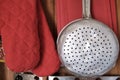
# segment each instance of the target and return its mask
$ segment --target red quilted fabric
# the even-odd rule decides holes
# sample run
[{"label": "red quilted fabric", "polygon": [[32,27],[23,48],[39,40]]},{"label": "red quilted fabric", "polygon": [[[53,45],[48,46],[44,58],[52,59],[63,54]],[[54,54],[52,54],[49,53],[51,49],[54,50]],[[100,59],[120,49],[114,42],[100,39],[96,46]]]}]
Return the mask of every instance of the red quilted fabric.
[{"label": "red quilted fabric", "polygon": [[33,73],[34,73],[39,76],[47,76],[51,75],[56,72],[59,68],[60,67],[60,63],[56,50],[53,39],[48,26],[44,13],[40,2],[39,4],[39,12],[38,10],[39,16],[39,32],[40,36],[38,37],[40,37],[41,47],[40,53],[41,55],[41,59],[38,65],[34,70],[33,68]]},{"label": "red quilted fabric", "polygon": [[5,58],[6,64],[10,70],[17,72],[28,71],[26,70],[32,69],[37,65],[40,58],[39,52],[40,48],[40,44],[38,34],[38,22],[37,18],[36,3],[37,3],[36,0],[0,0],[0,27],[2,39],[3,46],[5,54]]}]

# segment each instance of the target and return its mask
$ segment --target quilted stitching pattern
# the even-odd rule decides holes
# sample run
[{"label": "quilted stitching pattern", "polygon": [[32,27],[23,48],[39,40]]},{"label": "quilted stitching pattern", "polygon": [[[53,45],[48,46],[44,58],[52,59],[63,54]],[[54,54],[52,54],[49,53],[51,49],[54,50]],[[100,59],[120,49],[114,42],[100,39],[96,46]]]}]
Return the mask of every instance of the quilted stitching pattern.
[{"label": "quilted stitching pattern", "polygon": [[37,64],[40,58],[39,52],[40,44],[38,34],[38,28],[37,26],[38,24],[36,8],[36,0],[4,0],[0,0],[0,28],[2,37],[3,45],[5,53],[5,60],[8,67],[12,70],[16,72],[19,72],[26,71],[35,67]]},{"label": "quilted stitching pattern", "polygon": [[39,12],[38,10],[39,16],[39,32],[40,36],[38,37],[40,37],[41,47],[41,52],[40,50],[41,55],[41,59],[38,65],[34,70],[33,68],[33,73],[34,73],[39,76],[46,76],[54,74],[59,69],[60,65],[60,63],[57,52],[56,51],[55,44],[54,42],[50,31],[45,17],[41,4],[39,2]]}]

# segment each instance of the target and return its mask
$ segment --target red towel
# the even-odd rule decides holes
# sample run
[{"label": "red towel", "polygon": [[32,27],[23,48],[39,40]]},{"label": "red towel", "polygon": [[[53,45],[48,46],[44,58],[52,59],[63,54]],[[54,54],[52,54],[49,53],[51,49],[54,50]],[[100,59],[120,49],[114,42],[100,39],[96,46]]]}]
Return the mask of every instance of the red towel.
[{"label": "red towel", "polygon": [[39,4],[39,12],[38,10],[39,16],[38,15],[39,19],[39,35],[41,44],[41,48],[40,52],[41,56],[41,59],[38,65],[34,70],[33,68],[33,73],[39,76],[48,76],[53,74],[59,69],[60,65],[60,63],[56,49],[54,40],[53,39],[51,33],[49,29],[48,24],[45,17],[44,12],[42,8],[40,1],[38,4]]},{"label": "red towel", "polygon": [[[82,0],[56,0],[56,10],[57,20],[57,24],[58,34],[62,28],[68,23],[71,21],[82,17]],[[91,9],[92,17],[100,21],[101,21],[106,24],[111,28],[112,28],[114,32],[118,35],[117,23],[115,22],[117,22],[116,19],[116,11],[115,0],[91,0]]]},{"label": "red towel", "polygon": [[40,58],[39,54],[40,46],[39,46],[40,44],[38,34],[38,24],[36,6],[36,0],[4,0],[0,0],[0,27],[2,39],[3,46],[5,54],[5,60],[6,64],[10,70],[17,72],[20,72],[29,70],[34,68],[38,63]]}]

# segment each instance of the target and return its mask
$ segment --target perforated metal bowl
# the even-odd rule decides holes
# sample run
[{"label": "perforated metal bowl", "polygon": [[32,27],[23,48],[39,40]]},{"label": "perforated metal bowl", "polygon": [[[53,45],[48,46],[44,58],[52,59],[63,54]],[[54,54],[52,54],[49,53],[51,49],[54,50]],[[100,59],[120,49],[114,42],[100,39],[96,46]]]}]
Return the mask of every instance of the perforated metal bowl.
[{"label": "perforated metal bowl", "polygon": [[84,76],[90,76],[101,75],[105,73],[110,70],[114,66],[118,56],[119,48],[118,41],[115,35],[111,29],[106,25],[100,22],[93,19],[85,20],[87,19],[81,20],[79,19],[72,22],[65,26],[64,31],[61,31],[61,32],[58,38],[57,44],[58,48],[58,52],[60,56],[60,58],[62,62],[66,67],[69,70],[76,74]]},{"label": "perforated metal bowl", "polygon": [[69,23],[63,28],[58,36],[57,42],[57,46],[58,52],[60,56],[61,61],[69,71],[70,71],[76,75],[85,76],[93,76],[102,75],[107,72],[112,68],[113,68],[116,62],[118,56],[119,48],[119,44],[116,36],[114,33],[107,25],[103,24],[103,23],[91,18],[90,9],[90,0],[82,0],[83,4],[83,18],[81,19],[75,20]]}]

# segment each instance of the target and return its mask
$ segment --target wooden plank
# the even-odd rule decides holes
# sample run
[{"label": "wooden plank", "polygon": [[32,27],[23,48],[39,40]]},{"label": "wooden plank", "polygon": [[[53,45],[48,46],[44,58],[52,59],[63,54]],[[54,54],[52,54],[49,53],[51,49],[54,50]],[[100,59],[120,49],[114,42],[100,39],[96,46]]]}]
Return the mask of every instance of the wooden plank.
[{"label": "wooden plank", "polygon": [[4,63],[0,63],[0,80],[5,80],[5,67]]},{"label": "wooden plank", "polygon": [[7,68],[5,64],[5,63],[0,62],[0,80],[14,80],[14,73]]},{"label": "wooden plank", "polygon": [[15,77],[14,72],[10,71],[5,65],[5,80],[14,80],[14,75]]}]

